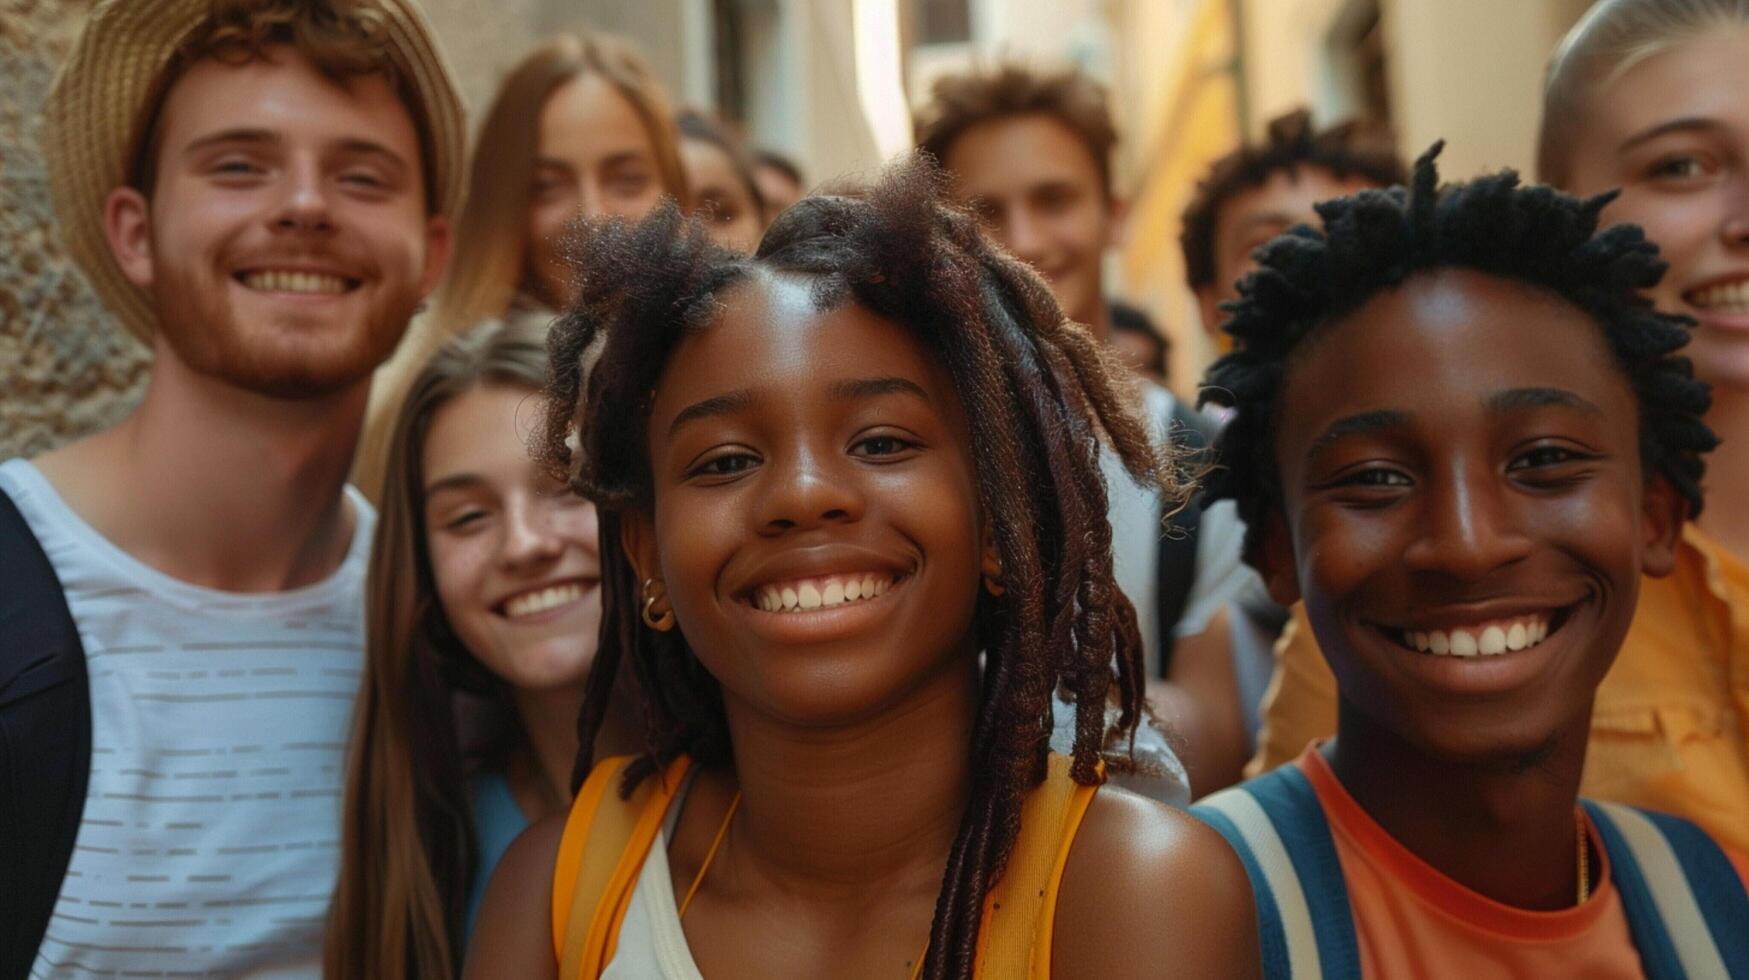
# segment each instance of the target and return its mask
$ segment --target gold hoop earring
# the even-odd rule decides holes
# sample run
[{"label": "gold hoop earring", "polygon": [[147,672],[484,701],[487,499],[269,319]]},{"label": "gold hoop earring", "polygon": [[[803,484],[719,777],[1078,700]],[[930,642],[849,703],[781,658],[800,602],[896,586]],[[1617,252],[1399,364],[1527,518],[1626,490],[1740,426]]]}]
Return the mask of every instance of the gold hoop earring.
[{"label": "gold hoop earring", "polygon": [[675,626],[675,617],[671,608],[664,609],[660,615],[653,615],[655,605],[658,601],[666,598],[665,592],[658,579],[650,578],[643,581],[641,589],[642,597],[641,618],[645,625],[658,632],[667,632]]}]

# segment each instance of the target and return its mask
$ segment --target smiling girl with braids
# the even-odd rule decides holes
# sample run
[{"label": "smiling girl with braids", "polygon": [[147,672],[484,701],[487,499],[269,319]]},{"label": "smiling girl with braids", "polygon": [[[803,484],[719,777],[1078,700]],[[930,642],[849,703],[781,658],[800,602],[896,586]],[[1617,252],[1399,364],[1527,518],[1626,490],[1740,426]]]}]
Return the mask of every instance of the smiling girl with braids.
[{"label": "smiling girl with braids", "polygon": [[[1131,605],[1114,586],[1099,453],[1108,440],[1134,477],[1181,491],[1126,404],[1095,341],[1063,318],[1042,281],[980,236],[975,220],[938,202],[938,178],[926,164],[908,164],[859,197],[814,197],[787,210],[750,259],[714,247],[670,207],[639,226],[603,225],[588,233],[581,301],[554,333],[555,382],[545,447],[603,514],[603,549],[603,640],[579,725],[591,745],[617,669],[632,669],[649,696],[645,752],[632,759],[579,759],[580,792],[568,821],[538,824],[512,847],[491,887],[467,965],[469,976],[796,977],[1251,976],[1258,955],[1242,870],[1216,836],[1160,805],[1102,784],[1102,750],[1133,732],[1142,708],[1139,638]],[[1066,690],[1077,720],[1071,754],[1047,750],[1057,689]],[[1122,717],[1111,731],[1105,710],[1114,687]]]},{"label": "smiling girl with braids", "polygon": [[1657,250],[1631,225],[1596,232],[1608,194],[1581,201],[1544,187],[1521,188],[1511,172],[1437,189],[1434,150],[1416,163],[1412,190],[1371,191],[1319,204],[1322,232],[1302,226],[1264,245],[1226,326],[1237,348],[1210,368],[1208,393],[1237,411],[1219,441],[1224,470],[1209,492],[1236,501],[1248,527],[1247,555],[1281,603],[1301,601],[1340,690],[1337,735],[1272,773],[1206,799],[1193,809],[1238,848],[1256,887],[1267,976],[1749,977],[1749,866],[1692,823],[1662,814],[1578,799],[1594,696],[1628,632],[1643,575],[1668,575],[1684,520],[1699,511],[1702,455],[1717,442],[1702,421],[1709,393],[1676,351],[1688,342],[1687,320],[1657,313],[1641,295],[1664,274]]}]

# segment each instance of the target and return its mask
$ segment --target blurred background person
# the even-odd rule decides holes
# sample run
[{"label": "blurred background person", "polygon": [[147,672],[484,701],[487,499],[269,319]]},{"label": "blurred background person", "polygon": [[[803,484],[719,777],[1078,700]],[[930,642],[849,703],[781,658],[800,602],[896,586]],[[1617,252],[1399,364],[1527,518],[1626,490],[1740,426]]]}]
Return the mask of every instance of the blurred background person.
[{"label": "blurred background person", "polygon": [[754,151],[754,176],[766,209],[766,224],[770,223],[780,213],[806,194],[807,183],[799,166],[789,157],[770,149],[761,148]]},{"label": "blurred background person", "polygon": [[725,123],[700,110],[683,108],[677,118],[680,154],[695,211],[700,215],[713,239],[721,246],[751,254],[756,248],[767,222],[768,210],[755,175],[755,164],[739,136],[733,133]]},{"label": "blurred background person", "polygon": [[[348,756],[340,874],[328,923],[325,974],[332,978],[417,978],[455,976],[485,883],[510,841],[530,823],[569,805],[571,771],[578,752],[577,719],[601,624],[596,509],[532,461],[525,447],[543,404],[539,392],[546,376],[546,316],[524,313],[506,322],[488,321],[446,343],[415,378],[396,418],[369,571],[365,668]],[[631,711],[610,710],[597,751],[633,751]]]},{"label": "blurred background person", "polygon": [[[1110,161],[1118,138],[1102,86],[1075,70],[1045,72],[1010,63],[987,72],[943,76],[935,82],[930,100],[917,114],[918,146],[945,166],[952,194],[980,217],[991,236],[1042,274],[1068,317],[1086,326],[1100,341],[1111,342],[1111,302],[1104,287],[1104,251],[1117,240],[1124,209],[1114,190]],[[1178,533],[1164,533],[1162,502],[1108,465],[1107,477],[1117,580],[1135,605],[1156,709],[1183,736],[1182,754],[1195,794],[1235,782],[1248,752],[1232,670],[1228,604],[1242,601],[1275,615],[1260,581],[1240,560],[1244,528],[1229,503],[1206,510],[1194,503],[1172,517]],[[1201,447],[1213,430],[1209,422],[1159,385],[1142,384],[1143,412],[1159,433]]]},{"label": "blurred background person", "polygon": [[369,415],[355,465],[355,484],[374,497],[382,486],[384,455],[393,413],[412,373],[446,340],[469,325],[513,311],[559,311],[569,300],[574,290],[566,262],[565,229],[576,218],[611,215],[634,220],[647,214],[665,195],[690,205],[674,117],[667,95],[641,56],[623,40],[602,34],[564,34],[535,47],[504,79],[481,125],[473,153],[466,199],[456,226],[454,258],[427,314],[416,321],[393,358],[377,373]]},{"label": "blurred background person", "polygon": [[1182,216],[1180,238],[1188,284],[1195,295],[1204,329],[1224,348],[1230,340],[1220,328],[1225,318],[1219,305],[1237,299],[1236,283],[1256,266],[1252,254],[1259,245],[1297,225],[1319,226],[1314,204],[1365,189],[1402,183],[1406,173],[1389,132],[1355,119],[1320,129],[1314,125],[1310,111],[1301,107],[1269,121],[1262,141],[1244,144],[1214,162],[1198,185]]}]

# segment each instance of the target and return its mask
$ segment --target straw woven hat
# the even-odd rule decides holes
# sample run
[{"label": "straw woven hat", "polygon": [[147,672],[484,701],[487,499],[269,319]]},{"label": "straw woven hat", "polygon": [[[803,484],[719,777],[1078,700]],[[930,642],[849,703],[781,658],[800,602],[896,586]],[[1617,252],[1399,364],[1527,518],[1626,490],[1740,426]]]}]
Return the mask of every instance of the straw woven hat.
[{"label": "straw woven hat", "polygon": [[[75,49],[59,73],[43,108],[41,138],[63,242],[108,307],[132,333],[149,343],[158,325],[148,293],[126,278],[109,250],[103,226],[104,205],[109,192],[131,180],[145,131],[163,95],[163,77],[179,47],[208,16],[210,0],[103,0],[92,14]],[[453,215],[462,193],[466,135],[462,103],[430,25],[413,0],[370,0],[382,12],[390,59],[419,103],[429,149],[434,201],[442,212]]]}]

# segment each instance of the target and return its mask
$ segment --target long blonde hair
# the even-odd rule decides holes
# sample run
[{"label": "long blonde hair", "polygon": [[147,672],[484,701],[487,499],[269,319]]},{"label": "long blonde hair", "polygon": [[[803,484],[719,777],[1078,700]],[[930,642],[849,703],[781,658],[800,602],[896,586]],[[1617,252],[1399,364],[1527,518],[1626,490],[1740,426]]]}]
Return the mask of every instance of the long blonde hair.
[{"label": "long blonde hair", "polygon": [[1537,167],[1539,179],[1558,187],[1569,181],[1569,157],[1592,95],[1640,63],[1672,47],[1700,37],[1721,26],[1749,27],[1749,0],[1598,0],[1568,32],[1550,57],[1545,76],[1542,118],[1538,138]]},{"label": "long blonde hair", "polygon": [[473,324],[504,315],[521,305],[518,299],[536,297],[527,255],[530,198],[539,149],[540,115],[553,92],[571,80],[591,74],[601,77],[625,97],[645,127],[653,149],[659,184],[684,209],[690,207],[690,194],[680,159],[675,118],[668,95],[642,56],[625,41],[603,34],[559,34],[533,50],[505,77],[484,119],[473,150],[466,197],[452,236],[454,250],[446,277],[430,303],[431,312],[415,322],[395,356],[378,373],[353,472],[353,482],[374,501],[381,492],[383,457],[391,413],[410,376],[442,343]]},{"label": "long blonde hair", "polygon": [[423,450],[430,423],[440,408],[477,386],[498,385],[539,390],[546,377],[545,325],[525,317],[511,323],[485,323],[444,345],[418,373],[397,414],[368,573],[365,668],[349,745],[342,827],[341,869],[329,915],[324,976],[345,980],[453,977],[459,971],[465,905],[479,855],[454,702],[458,689],[498,702],[500,716],[516,724],[500,683],[477,662],[455,635],[439,603],[425,540]]},{"label": "long blonde hair", "polygon": [[443,337],[479,320],[503,315],[519,292],[533,293],[526,254],[530,193],[536,169],[541,113],[553,91],[577,77],[598,74],[627,99],[648,133],[661,186],[685,208],[689,195],[679,155],[675,118],[668,98],[644,59],[625,42],[607,35],[562,34],[537,47],[506,77],[483,123],[475,148],[466,201],[456,225],[456,250],[451,269],[433,304],[435,322]]}]

